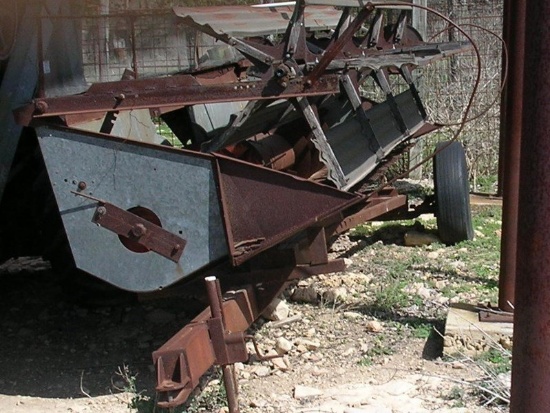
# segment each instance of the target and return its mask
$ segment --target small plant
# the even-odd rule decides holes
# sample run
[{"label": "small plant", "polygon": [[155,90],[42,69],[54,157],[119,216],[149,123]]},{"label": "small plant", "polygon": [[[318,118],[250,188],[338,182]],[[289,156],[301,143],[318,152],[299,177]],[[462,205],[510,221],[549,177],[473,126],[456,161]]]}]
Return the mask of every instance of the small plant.
[{"label": "small plant", "polygon": [[375,359],[379,358],[380,356],[391,355],[395,352],[393,350],[385,341],[384,336],[380,336],[375,339],[372,347],[367,350],[363,357],[359,360],[358,364],[362,366],[370,366],[374,364]]},{"label": "small plant", "polygon": [[421,323],[414,326],[413,327],[412,336],[416,338],[427,339],[431,334],[433,330],[433,326],[431,324],[427,323]]},{"label": "small plant", "polygon": [[444,394],[443,398],[450,401],[455,401],[452,405],[453,408],[457,408],[464,407],[464,398],[466,394],[465,390],[463,387],[457,386],[453,386],[449,392],[445,395]]},{"label": "small plant", "polygon": [[156,410],[156,404],[154,399],[144,394],[145,390],[138,391],[137,386],[137,374],[132,373],[128,365],[124,365],[121,367],[119,366],[115,374],[120,377],[124,384],[122,388],[120,388],[113,384],[113,385],[117,390],[122,391],[131,395],[131,397],[128,403],[128,408],[140,413],[154,413]]},{"label": "small plant", "polygon": [[492,348],[489,350],[479,355],[476,359],[476,361],[486,363],[487,368],[491,370],[493,374],[497,375],[503,373],[511,371],[511,358],[509,353],[500,350],[496,348]]},{"label": "small plant", "polygon": [[181,413],[218,412],[222,407],[227,407],[227,400],[226,391],[221,378],[221,372],[217,368],[212,378],[212,379],[201,393],[196,396],[188,405],[187,410]]}]

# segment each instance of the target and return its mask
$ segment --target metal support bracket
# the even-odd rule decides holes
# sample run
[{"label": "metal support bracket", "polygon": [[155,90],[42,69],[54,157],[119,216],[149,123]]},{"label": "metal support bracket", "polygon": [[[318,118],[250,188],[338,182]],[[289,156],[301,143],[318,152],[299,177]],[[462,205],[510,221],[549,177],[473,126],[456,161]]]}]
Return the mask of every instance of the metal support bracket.
[{"label": "metal support bracket", "polygon": [[[178,264],[187,242],[186,240],[139,216],[102,200],[94,199],[99,203],[92,218],[92,222],[119,235],[139,245],[149,251],[152,251]],[[78,195],[88,197],[80,193],[75,193]]]}]

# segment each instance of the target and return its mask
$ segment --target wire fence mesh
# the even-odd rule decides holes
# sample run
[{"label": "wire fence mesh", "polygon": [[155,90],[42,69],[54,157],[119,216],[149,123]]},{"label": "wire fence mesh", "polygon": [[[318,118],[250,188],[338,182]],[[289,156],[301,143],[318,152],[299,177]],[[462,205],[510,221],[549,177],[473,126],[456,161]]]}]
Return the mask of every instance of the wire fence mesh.
[{"label": "wire fence mesh", "polygon": [[[475,189],[493,190],[486,187],[487,182],[494,183],[497,177],[500,127],[500,96],[502,77],[502,44],[503,4],[503,0],[428,0],[427,5],[447,16],[471,37],[479,51],[479,62],[474,52],[442,60],[422,70],[419,77],[423,97],[430,116],[434,121],[444,124],[455,124],[460,123],[468,103],[472,99],[471,111],[466,115],[469,120],[462,131],[459,139],[465,146],[471,181]],[[465,36],[442,19],[428,12],[427,21],[427,39],[456,41],[454,40],[466,40]],[[458,126],[448,127],[427,137],[426,151],[432,149],[437,141],[452,139]],[[479,66],[481,70],[477,93],[471,98]]]}]

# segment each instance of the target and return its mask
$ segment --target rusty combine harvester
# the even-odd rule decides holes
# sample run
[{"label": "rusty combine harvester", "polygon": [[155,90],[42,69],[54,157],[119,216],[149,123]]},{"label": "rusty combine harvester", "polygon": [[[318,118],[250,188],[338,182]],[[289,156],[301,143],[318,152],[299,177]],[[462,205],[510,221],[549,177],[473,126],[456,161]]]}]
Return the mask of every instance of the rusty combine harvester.
[{"label": "rusty combine harvester", "polygon": [[[247,360],[245,331],[289,282],[305,276],[344,270],[343,259],[330,260],[326,250],[336,236],[360,223],[374,219],[414,217],[425,211],[436,211],[442,239],[449,243],[472,237],[467,178],[461,145],[453,144],[436,155],[436,196],[416,210],[410,210],[406,198],[391,187],[373,191],[373,184],[421,136],[433,130],[414,82],[413,69],[471,48],[464,42],[426,43],[407,22],[411,7],[405,3],[346,0],[298,0],[295,6],[174,8],[169,14],[127,12],[110,15],[80,16],[74,9],[75,1],[46,0],[19,2],[12,32],[7,31],[1,71],[0,100],[0,175],[2,256],[19,255],[19,246],[44,252],[58,272],[85,273],[123,290],[144,294],[174,288],[183,291],[189,282],[206,277],[210,306],[153,354],[158,380],[159,405],[167,408],[183,403],[212,364],[223,366],[231,412],[237,409],[231,364]],[[139,26],[140,21],[160,18],[170,31],[164,46],[153,43],[161,28]],[[168,145],[158,136],[152,119],[163,119],[180,145]],[[377,103],[363,97],[362,91],[371,80],[384,98]],[[170,45],[165,74],[157,71],[161,49]],[[393,93],[390,78],[399,75],[407,86],[401,93]],[[386,9],[399,10],[397,20],[385,23]],[[192,59],[184,59],[181,50],[192,44]],[[208,46],[197,47],[198,39],[211,39]]]}]

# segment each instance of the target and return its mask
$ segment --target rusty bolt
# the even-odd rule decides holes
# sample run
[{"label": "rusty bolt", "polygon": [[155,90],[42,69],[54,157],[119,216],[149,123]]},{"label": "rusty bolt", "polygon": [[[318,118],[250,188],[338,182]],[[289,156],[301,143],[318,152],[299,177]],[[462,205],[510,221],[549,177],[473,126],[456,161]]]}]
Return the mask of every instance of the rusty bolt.
[{"label": "rusty bolt", "polygon": [[106,208],[103,206],[99,206],[101,207],[98,207],[96,212],[98,216],[102,216],[106,214],[107,212]]},{"label": "rusty bolt", "polygon": [[45,101],[39,100],[35,102],[35,109],[36,113],[40,114],[44,114],[48,109],[48,105]]},{"label": "rusty bolt", "polygon": [[85,190],[87,186],[86,182],[82,181],[81,180],[78,184],[78,189],[81,190]]},{"label": "rusty bolt", "polygon": [[312,85],[312,81],[309,79],[305,81],[305,86],[307,87],[311,87]]},{"label": "rusty bolt", "polygon": [[181,245],[179,244],[175,244],[172,251],[172,255],[176,254],[181,248]]},{"label": "rusty bolt", "polygon": [[135,237],[140,237],[146,234],[147,230],[145,226],[143,224],[139,223],[135,225],[134,225],[132,229],[131,230],[132,235]]}]

